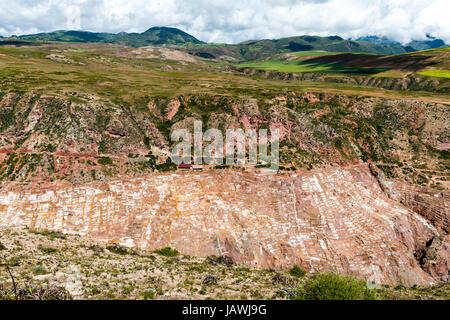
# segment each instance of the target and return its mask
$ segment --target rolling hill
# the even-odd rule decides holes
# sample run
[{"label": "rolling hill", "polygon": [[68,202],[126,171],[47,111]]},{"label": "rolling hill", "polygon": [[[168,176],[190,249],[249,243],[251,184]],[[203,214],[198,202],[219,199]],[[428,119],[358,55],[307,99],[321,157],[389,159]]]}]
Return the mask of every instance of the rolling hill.
[{"label": "rolling hill", "polygon": [[365,41],[358,41],[346,40],[338,36],[321,37],[308,35],[271,40],[263,40],[247,41],[234,45],[198,45],[189,47],[189,52],[199,55],[209,55],[213,57],[217,57],[228,58],[229,60],[248,61],[264,59],[276,54],[304,51],[318,51],[364,53],[381,54],[389,55],[405,53],[409,51],[399,44],[391,45],[381,45],[372,43]]},{"label": "rolling hill", "polygon": [[400,78],[413,74],[429,76],[439,78],[450,78],[450,72],[449,57],[450,53],[449,46],[444,48],[432,49],[404,54],[392,55],[359,54],[351,53],[344,53],[320,51],[305,51],[282,54],[278,54],[264,60],[245,62],[237,65],[243,69],[247,67],[258,69],[281,72],[293,73],[304,72],[316,72],[333,74],[362,75],[377,77]]}]

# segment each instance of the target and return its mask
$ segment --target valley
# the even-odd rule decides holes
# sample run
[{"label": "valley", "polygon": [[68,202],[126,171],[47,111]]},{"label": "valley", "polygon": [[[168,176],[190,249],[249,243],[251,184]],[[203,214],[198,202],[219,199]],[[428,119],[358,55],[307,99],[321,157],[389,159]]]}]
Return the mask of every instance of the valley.
[{"label": "valley", "polygon": [[[145,289],[152,288],[147,298],[231,298],[290,298],[276,293],[289,285],[273,285],[274,274],[287,276],[295,287],[318,273],[330,272],[380,284],[379,298],[424,298],[416,290],[430,290],[431,298],[448,297],[432,290],[447,292],[450,266],[449,218],[450,212],[450,107],[448,47],[408,53],[387,48],[372,54],[342,50],[342,45],[357,46],[344,39],[295,40],[317,42],[317,48],[281,47],[290,42],[248,42],[233,47],[208,45],[183,33],[157,28],[146,34],[148,44],[137,35],[72,35],[78,42],[63,33],[47,34],[0,43],[0,241],[7,249],[0,251],[0,258],[12,265],[16,258],[20,261],[14,269],[22,281],[63,283],[76,298],[117,298],[97,277],[104,271],[88,269],[85,261],[106,259],[122,283],[126,274],[133,274],[122,298],[145,298]],[[241,167],[236,165],[205,166],[199,171],[179,169],[171,160],[171,133],[178,128],[193,129],[194,121],[202,121],[204,129],[278,129],[280,133],[280,168],[275,174],[268,174],[263,163]],[[60,238],[54,255],[64,261],[64,251],[83,246],[83,262],[71,257],[65,268],[83,269],[75,287],[61,280],[71,273],[43,260],[38,264],[47,271],[43,276],[25,277],[39,259],[30,239],[51,247],[43,234],[54,232],[67,236],[68,249]],[[221,293],[216,287],[211,291],[203,281],[211,273],[220,280],[220,274],[226,274],[228,289]],[[118,246],[128,253],[116,264],[113,251],[90,252],[92,247]],[[233,270],[206,262],[211,255],[233,260]],[[299,264],[307,274],[305,280],[289,278],[289,270]],[[178,252],[176,260],[153,253],[167,246]],[[183,277],[194,264],[201,269],[200,276]],[[173,266],[183,271],[165,285]],[[240,280],[247,272],[254,275],[254,282]],[[404,286],[408,291],[393,293],[396,286]],[[97,284],[87,285],[90,271]],[[0,281],[9,282],[7,274],[0,273]],[[168,42],[158,43],[162,34]],[[134,249],[143,255],[131,255]]]}]

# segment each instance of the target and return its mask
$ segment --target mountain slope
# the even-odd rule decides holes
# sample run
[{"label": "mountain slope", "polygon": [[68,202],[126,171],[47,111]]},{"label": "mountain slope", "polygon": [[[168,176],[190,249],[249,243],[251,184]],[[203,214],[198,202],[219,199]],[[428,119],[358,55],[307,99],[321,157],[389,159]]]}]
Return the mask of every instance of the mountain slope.
[{"label": "mountain slope", "polygon": [[298,36],[271,40],[246,41],[235,45],[201,45],[188,48],[190,52],[197,55],[204,55],[208,54],[214,57],[228,57],[235,60],[246,61],[265,59],[275,54],[304,51],[320,50],[334,52],[370,53],[375,54],[399,54],[409,52],[405,48],[400,45],[379,45],[364,41],[359,41],[345,40],[337,36],[322,37],[316,36]]}]

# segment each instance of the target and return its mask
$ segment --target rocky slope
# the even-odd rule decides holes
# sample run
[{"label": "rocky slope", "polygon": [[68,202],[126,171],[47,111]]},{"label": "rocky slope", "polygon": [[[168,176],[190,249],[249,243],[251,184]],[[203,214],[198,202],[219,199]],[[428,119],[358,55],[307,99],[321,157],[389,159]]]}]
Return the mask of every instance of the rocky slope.
[{"label": "rocky slope", "polygon": [[[33,189],[9,186],[0,192],[0,226],[27,225],[32,228],[42,228],[84,235],[129,246],[152,249],[169,246],[193,256],[228,255],[238,262],[260,267],[285,268],[297,263],[309,271],[330,271],[353,275],[381,283],[406,285],[435,283],[446,278],[446,274],[437,273],[429,274],[422,270],[414,254],[426,248],[428,241],[439,236],[439,231],[419,215],[387,197],[382,191],[366,165],[278,175],[261,175],[230,170],[219,171],[215,170],[198,173],[178,173],[156,174],[139,178],[76,186],[54,185]],[[444,259],[448,259],[448,251],[443,251]],[[441,252],[441,246],[437,245],[437,252]]]},{"label": "rocky slope", "polygon": [[291,92],[278,95],[258,96],[254,98],[232,98],[216,95],[183,95],[172,98],[148,98],[135,107],[121,101],[114,103],[103,98],[91,95],[75,93],[56,96],[46,96],[32,92],[0,94],[0,177],[3,182],[14,181],[26,183],[59,180],[82,183],[98,180],[105,180],[125,174],[138,174],[166,169],[165,162],[173,144],[169,141],[171,129],[183,127],[192,130],[194,120],[203,121],[204,128],[218,128],[225,134],[227,128],[258,129],[280,129],[280,161],[282,171],[303,168],[310,169],[336,165],[350,164],[371,160],[390,178],[401,178],[411,183],[428,185],[438,189],[448,189],[448,143],[450,138],[449,111],[447,105],[409,100],[401,100],[367,97],[357,97],[309,92]]}]

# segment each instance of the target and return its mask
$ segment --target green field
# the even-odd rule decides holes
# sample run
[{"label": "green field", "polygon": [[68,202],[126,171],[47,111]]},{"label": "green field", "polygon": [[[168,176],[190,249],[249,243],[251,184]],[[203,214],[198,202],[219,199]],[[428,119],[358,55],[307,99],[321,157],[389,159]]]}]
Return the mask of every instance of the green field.
[{"label": "green field", "polygon": [[299,51],[297,52],[292,52],[294,55],[302,57],[303,56],[319,56],[330,55],[339,54],[343,52],[336,52],[318,51]]},{"label": "green field", "polygon": [[418,74],[435,77],[446,78],[450,78],[450,70],[426,70],[424,71],[418,72]]}]

